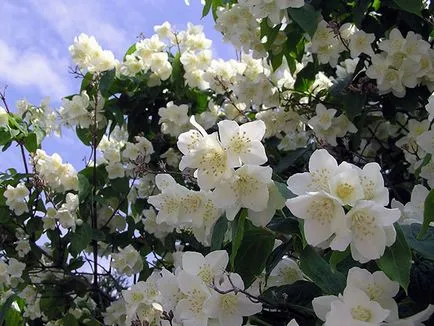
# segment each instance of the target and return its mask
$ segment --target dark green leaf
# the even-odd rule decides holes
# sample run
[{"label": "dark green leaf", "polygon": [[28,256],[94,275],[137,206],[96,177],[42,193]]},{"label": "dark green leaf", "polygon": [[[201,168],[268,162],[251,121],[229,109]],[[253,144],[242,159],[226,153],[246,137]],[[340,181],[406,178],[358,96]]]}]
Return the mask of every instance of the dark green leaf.
[{"label": "dark green leaf", "polygon": [[361,24],[372,1],[373,0],[359,0],[356,5],[353,11],[354,15],[354,21],[355,25],[359,28],[361,28]]},{"label": "dark green leaf", "polygon": [[69,248],[69,252],[70,252],[72,256],[77,257],[78,254],[88,246],[92,239],[92,230],[91,226],[87,223],[83,223],[81,226],[77,226],[76,231],[72,234],[71,241]]},{"label": "dark green leaf", "polygon": [[214,226],[213,228],[211,242],[211,251],[218,250],[222,248],[223,243],[224,239],[228,226],[228,220],[227,220],[225,215],[222,215],[217,221]]},{"label": "dark green leaf", "polygon": [[209,11],[210,11],[213,0],[206,0],[205,4],[202,11],[202,18],[208,15]]},{"label": "dark green leaf", "polygon": [[104,97],[108,97],[112,94],[110,94],[110,89],[114,81],[116,75],[116,71],[117,70],[113,69],[112,70],[103,72],[100,81],[99,85],[99,89],[101,93]]},{"label": "dark green leaf", "polygon": [[287,153],[279,162],[276,167],[275,170],[276,173],[280,173],[286,170],[290,167],[294,165],[297,161],[299,159],[311,151],[311,147],[307,147],[305,148],[301,148],[288,152]]},{"label": "dark green leaf", "polygon": [[350,247],[346,247],[348,248],[344,251],[333,251],[333,252],[329,260],[330,265],[333,270],[336,270],[336,266],[341,262],[347,257],[350,255]]},{"label": "dark green leaf", "polygon": [[273,234],[265,229],[251,226],[248,226],[244,233],[244,235],[235,260],[234,271],[241,276],[245,284],[246,288],[255,280],[255,278],[261,274],[265,267],[267,259],[273,248],[275,238]]},{"label": "dark green leaf", "polygon": [[68,313],[61,319],[62,323],[62,325],[67,326],[79,326],[79,322],[77,320],[72,314]]},{"label": "dark green leaf", "polygon": [[24,141],[24,145],[27,150],[31,153],[35,153],[38,148],[38,146],[37,137],[35,133],[30,133],[25,137]]},{"label": "dark green leaf", "polygon": [[287,199],[295,197],[295,195],[290,191],[285,183],[281,183],[281,182],[274,181],[274,183],[276,186],[281,196],[285,199]]},{"label": "dark green leaf", "polygon": [[10,131],[6,129],[0,129],[0,146],[4,145],[10,141],[12,139]]},{"label": "dark green leaf", "polygon": [[87,90],[93,79],[93,73],[92,75],[89,71],[84,77],[81,84],[80,91],[81,92],[85,90]]},{"label": "dark green leaf", "polygon": [[289,285],[285,285],[278,287],[272,287],[266,290],[260,297],[266,298],[268,302],[272,302],[277,306],[282,307],[282,308],[290,304],[301,306],[310,306],[313,299],[317,297],[321,296],[322,293],[320,288],[314,284],[314,283],[302,280],[301,280]]},{"label": "dark green leaf", "polygon": [[290,234],[299,233],[299,222],[295,218],[287,217],[289,218],[276,217],[272,219],[272,220],[267,226],[270,230],[284,234]]},{"label": "dark green leaf", "polygon": [[421,238],[427,231],[431,222],[434,222],[434,189],[430,191],[430,192],[426,198],[424,204],[424,220],[422,228],[417,238]]},{"label": "dark green leaf", "polygon": [[377,264],[382,271],[392,280],[398,282],[407,292],[408,284],[409,284],[410,270],[412,262],[412,257],[410,249],[406,240],[403,232],[398,224],[396,222],[395,226],[396,234],[396,241],[391,247],[387,247],[383,256],[378,260],[377,259]]},{"label": "dark green leaf", "polygon": [[309,4],[305,4],[302,8],[288,8],[288,13],[291,18],[307,33],[312,37],[315,33],[319,22],[321,18],[321,14],[317,11]]},{"label": "dark green leaf", "polygon": [[234,269],[234,264],[237,253],[244,235],[245,223],[247,215],[247,209],[242,209],[238,214],[232,223],[232,246],[230,258],[230,262],[232,270]]},{"label": "dark green leaf", "polygon": [[91,186],[87,177],[82,174],[78,174],[78,196],[80,201],[82,201],[84,200],[90,195],[91,191]]},{"label": "dark green leaf", "polygon": [[13,294],[9,296],[3,304],[0,309],[0,325],[3,325],[5,321],[6,317],[6,314],[11,308],[12,303],[16,300],[16,296],[17,295]]},{"label": "dark green leaf", "polygon": [[299,91],[300,92],[307,92],[314,81],[317,73],[317,70],[315,64],[311,62],[309,62],[297,75],[297,77],[294,86],[295,90]]},{"label": "dark green leaf", "polygon": [[423,5],[423,4],[422,0],[393,0],[398,6],[401,9],[408,12],[412,13],[416,15],[421,16],[421,12]]},{"label": "dark green leaf", "polygon": [[425,305],[430,304],[434,304],[434,263],[429,261],[416,261],[412,266],[410,276],[410,282],[408,290],[408,294],[410,298],[417,302]]},{"label": "dark green leaf", "polygon": [[311,247],[307,246],[302,252],[300,258],[300,265],[301,269],[305,275],[311,279],[315,284],[321,288],[324,294],[331,295],[337,295],[342,292],[346,286],[346,281],[345,276],[341,273],[337,271],[333,271],[330,265]]},{"label": "dark green leaf", "polygon": [[345,112],[347,116],[350,121],[353,121],[356,116],[360,115],[366,102],[367,96],[363,94],[350,93],[340,97],[340,101],[343,105],[344,112]]},{"label": "dark green leaf", "polygon": [[434,260],[434,227],[429,227],[424,236],[419,239],[417,237],[422,227],[420,224],[416,224],[408,225],[401,225],[401,228],[410,247],[411,248],[427,259]]}]

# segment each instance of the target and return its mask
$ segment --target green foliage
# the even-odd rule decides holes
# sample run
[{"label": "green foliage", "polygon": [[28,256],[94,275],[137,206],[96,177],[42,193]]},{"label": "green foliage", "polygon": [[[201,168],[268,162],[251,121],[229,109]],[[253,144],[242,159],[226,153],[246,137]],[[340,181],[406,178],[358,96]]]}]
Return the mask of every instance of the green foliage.
[{"label": "green foliage", "polygon": [[314,35],[321,17],[320,13],[314,9],[311,5],[307,4],[300,8],[288,8],[288,13],[291,18],[311,37]]},{"label": "green foliage", "polygon": [[238,215],[237,215],[232,223],[232,246],[230,258],[230,264],[232,269],[234,269],[235,258],[236,258],[239,249],[241,244],[241,242],[244,236],[244,232],[246,221],[247,213],[247,209],[242,209]]},{"label": "green foliage", "polygon": [[418,237],[422,237],[427,231],[431,222],[434,222],[434,189],[429,192],[429,193],[425,200],[424,205],[424,217],[423,226]]},{"label": "green foliage", "polygon": [[77,257],[77,255],[89,245],[92,239],[92,229],[90,225],[86,223],[81,224],[83,225],[77,227],[75,232],[72,234],[70,246],[69,247],[69,251],[73,257]]},{"label": "green foliage", "polygon": [[409,245],[409,247],[425,258],[430,260],[434,260],[434,228],[430,227],[426,230],[423,236],[419,238],[418,235],[422,231],[422,226],[418,224],[412,224],[410,225],[402,225],[401,228]]},{"label": "green foliage", "polygon": [[407,291],[410,279],[410,271],[412,263],[412,257],[411,252],[406,240],[403,232],[398,224],[395,224],[396,236],[396,240],[394,244],[390,247],[386,247],[384,255],[378,260],[377,259],[377,264],[384,273],[392,280],[397,282]]},{"label": "green foliage", "polygon": [[301,254],[300,259],[300,266],[303,273],[319,287],[320,287],[324,295],[339,295],[337,294],[342,293],[346,285],[346,279],[344,275],[337,271],[333,271],[332,267],[311,247],[307,246]]},{"label": "green foliage", "polygon": [[228,222],[225,215],[222,215],[217,221],[213,228],[213,231],[211,241],[211,251],[218,250],[220,250],[222,247],[224,239],[228,226]]},{"label": "green foliage", "polygon": [[265,229],[252,226],[250,222],[246,223],[243,239],[242,238],[234,263],[234,271],[241,276],[247,288],[264,269],[268,258],[272,251],[275,239],[273,233]]}]

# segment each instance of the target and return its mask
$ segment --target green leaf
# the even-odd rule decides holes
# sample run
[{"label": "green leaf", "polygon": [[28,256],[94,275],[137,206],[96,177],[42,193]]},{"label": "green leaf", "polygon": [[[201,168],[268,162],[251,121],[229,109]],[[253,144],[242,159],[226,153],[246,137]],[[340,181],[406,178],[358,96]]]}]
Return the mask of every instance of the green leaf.
[{"label": "green leaf", "polygon": [[[77,127],[76,129],[76,133],[78,137],[82,142],[84,145],[88,146],[92,146],[94,139],[93,135],[90,129],[81,128]],[[103,127],[102,129],[98,129],[96,133],[96,144],[98,145],[102,137],[105,133],[105,129]]]},{"label": "green leaf", "polygon": [[399,225],[395,223],[396,236],[396,240],[394,244],[390,247],[386,247],[385,253],[377,262],[378,267],[392,280],[398,282],[404,289],[406,292],[408,287],[410,274],[410,270],[412,262],[412,257],[410,249],[406,240],[404,234]]},{"label": "green leaf", "polygon": [[12,304],[15,300],[17,296],[14,294],[13,294],[9,296],[3,304],[0,309],[0,325],[4,325],[4,324],[6,317],[7,312],[11,309],[11,306]]},{"label": "green leaf", "polygon": [[350,247],[346,247],[348,248],[344,251],[333,251],[333,252],[329,260],[330,265],[333,270],[336,270],[336,266],[346,258],[350,255]]},{"label": "green leaf", "polygon": [[354,22],[357,27],[360,28],[363,20],[370,5],[372,1],[373,0],[359,0],[354,8],[353,12],[354,16]]},{"label": "green leaf", "polygon": [[110,89],[114,81],[116,75],[116,71],[117,70],[113,69],[112,70],[103,72],[100,81],[99,85],[99,89],[101,93],[104,97],[108,97],[112,94],[110,94]]},{"label": "green leaf", "polygon": [[110,180],[112,187],[115,191],[121,198],[127,196],[129,192],[130,188],[129,183],[129,178],[123,177],[125,178],[118,178]]},{"label": "green leaf", "polygon": [[[410,282],[408,290],[408,296],[416,302],[423,304],[423,305],[434,304],[434,263],[430,261],[421,261],[417,260],[412,266],[410,276]],[[425,325],[432,325],[430,322]]]},{"label": "green leaf", "polygon": [[297,77],[294,85],[294,89],[300,92],[307,92],[311,86],[314,82],[317,71],[315,64],[311,62],[309,62],[297,75]]},{"label": "green leaf", "polygon": [[87,90],[93,79],[93,75],[89,72],[87,72],[82,81],[80,89],[80,93],[85,90]]},{"label": "green leaf", "polygon": [[302,252],[300,256],[300,267],[304,274],[312,280],[315,284],[321,288],[325,295],[337,295],[342,292],[346,286],[346,279],[344,275],[338,271],[334,271],[328,263],[316,252],[314,248],[307,246]]},{"label": "green leaf", "polygon": [[321,296],[322,293],[320,288],[316,285],[314,283],[302,280],[300,280],[292,284],[275,287],[271,287],[264,291],[261,297],[268,299],[267,301],[277,306],[284,308],[288,303],[291,304],[301,306],[309,306],[314,298]]},{"label": "green leaf", "polygon": [[279,193],[285,200],[291,198],[295,197],[295,195],[290,191],[285,183],[281,183],[281,182],[274,181],[274,183],[279,192]]},{"label": "green leaf", "polygon": [[307,33],[312,37],[315,33],[319,22],[321,18],[320,12],[316,11],[313,6],[306,3],[303,7],[299,8],[288,8],[288,13],[290,17]]},{"label": "green leaf", "polygon": [[245,223],[247,215],[247,209],[242,209],[236,217],[232,223],[232,246],[230,258],[230,262],[232,270],[234,269],[234,265],[235,259],[236,257],[243,238],[244,234]]},{"label": "green leaf", "polygon": [[128,49],[124,56],[123,60],[125,61],[126,57],[127,56],[133,54],[136,50],[136,43],[135,43],[131,45]]},{"label": "green leaf", "polygon": [[29,133],[24,139],[24,147],[31,153],[35,153],[38,148],[38,146],[37,137],[35,133]]},{"label": "green leaf", "polygon": [[0,129],[0,146],[4,145],[10,141],[11,141],[12,137],[10,131],[6,129]]},{"label": "green leaf", "polygon": [[211,242],[211,251],[218,250],[222,248],[223,243],[224,239],[228,226],[228,221],[225,215],[222,215],[217,221],[214,226],[213,228]]},{"label": "green leaf", "polygon": [[209,12],[211,8],[211,6],[213,2],[213,0],[206,0],[205,4],[202,11],[202,18],[208,15]]},{"label": "green leaf", "polygon": [[410,225],[401,225],[401,228],[410,247],[412,249],[418,252],[422,256],[427,259],[434,260],[434,227],[429,227],[427,231],[419,240],[417,236],[420,232],[423,226],[415,223]]},{"label": "green leaf", "polygon": [[68,313],[61,319],[62,323],[63,326],[79,326],[79,322],[77,320],[72,314]]},{"label": "green leaf", "polygon": [[92,239],[92,230],[91,226],[87,223],[83,223],[81,226],[77,226],[76,231],[72,234],[71,241],[69,248],[69,251],[73,257],[77,257],[78,254],[88,246]]},{"label": "green leaf", "polygon": [[284,234],[298,234],[300,230],[299,227],[299,221],[294,218],[289,217],[287,218],[277,217],[277,216],[272,219],[272,220],[267,226],[270,230]]},{"label": "green leaf", "polygon": [[421,16],[421,12],[423,5],[423,4],[422,0],[393,0],[398,6],[400,9],[414,14],[418,16]]},{"label": "green leaf", "polygon": [[279,160],[279,162],[276,167],[275,170],[276,173],[280,173],[286,170],[290,167],[294,166],[294,165],[297,161],[299,159],[311,151],[311,147],[307,147],[305,148],[301,148],[291,151],[287,152],[287,153],[284,157]]},{"label": "green leaf", "polygon": [[265,267],[268,256],[270,255],[273,249],[275,239],[274,234],[265,229],[252,226],[251,223],[246,223],[247,226],[236,257],[234,267],[234,271],[242,276],[246,289],[255,279],[255,278],[261,274]]},{"label": "green leaf", "polygon": [[342,103],[344,112],[345,112],[347,116],[350,121],[353,121],[356,116],[360,115],[363,109],[367,99],[367,95],[363,94],[350,93],[343,96],[340,96],[338,100]]},{"label": "green leaf", "polygon": [[426,233],[429,227],[429,224],[434,221],[434,189],[429,192],[429,193],[425,200],[424,205],[424,219],[422,228],[418,236],[419,240]]},{"label": "green leaf", "polygon": [[82,174],[78,174],[77,176],[78,178],[78,195],[80,202],[86,199],[91,193],[91,186],[87,177]]}]

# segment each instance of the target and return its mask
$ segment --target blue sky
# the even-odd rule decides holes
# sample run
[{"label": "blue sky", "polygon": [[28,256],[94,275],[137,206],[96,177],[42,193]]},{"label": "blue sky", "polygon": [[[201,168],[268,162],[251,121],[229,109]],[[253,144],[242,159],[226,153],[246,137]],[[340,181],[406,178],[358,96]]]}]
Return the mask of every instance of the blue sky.
[{"label": "blue sky", "polygon": [[[68,72],[68,66],[72,65],[67,47],[73,42],[74,36],[83,33],[95,36],[104,49],[112,50],[117,58],[121,58],[130,45],[136,41],[136,37],[142,32],[147,36],[153,35],[153,26],[168,21],[179,30],[185,28],[187,22],[204,25],[206,36],[213,40],[214,57],[231,58],[236,54],[231,47],[222,43],[222,36],[214,30],[214,23],[211,16],[201,19],[202,6],[199,0],[190,0],[190,6],[186,6],[184,0],[1,0],[0,5],[2,32],[0,36],[0,88],[8,84],[7,97],[9,106],[13,112],[16,100],[24,98],[34,104],[39,104],[44,97],[49,96],[53,107],[59,108],[61,97],[78,92],[80,81],[75,79]],[[57,152],[68,162],[73,164],[79,171],[83,166],[82,160],[89,151],[80,145],[72,132],[64,129],[64,136],[59,139],[52,137],[44,141],[43,148],[50,154]],[[0,155],[0,170],[12,166],[21,168],[19,152],[12,148]]]}]

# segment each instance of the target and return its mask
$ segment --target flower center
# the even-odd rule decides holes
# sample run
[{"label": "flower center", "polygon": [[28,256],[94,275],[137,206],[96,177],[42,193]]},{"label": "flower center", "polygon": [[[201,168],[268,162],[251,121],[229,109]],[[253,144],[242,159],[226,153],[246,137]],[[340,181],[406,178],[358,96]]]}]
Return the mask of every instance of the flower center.
[{"label": "flower center", "polygon": [[352,317],[356,320],[368,322],[371,318],[372,316],[371,312],[367,309],[359,305],[354,308],[351,309],[351,313]]},{"label": "flower center", "polygon": [[336,193],[340,199],[341,199],[344,201],[348,201],[353,193],[354,193],[354,188],[351,184],[344,182],[346,183],[341,183],[337,185],[336,189]]},{"label": "flower center", "polygon": [[315,220],[321,224],[322,225],[324,225],[330,223],[333,218],[334,214],[334,206],[332,200],[328,198],[320,198],[322,199],[317,199],[313,200],[310,206],[307,210],[308,215],[311,219]]},{"label": "flower center", "polygon": [[355,234],[356,238],[360,239],[361,240],[365,239],[374,235],[375,225],[375,217],[365,213],[366,212],[356,212],[352,217],[352,230]]},{"label": "flower center", "polygon": [[237,304],[237,299],[234,294],[225,294],[221,296],[220,303],[222,310],[230,314],[231,314],[235,311]]}]

